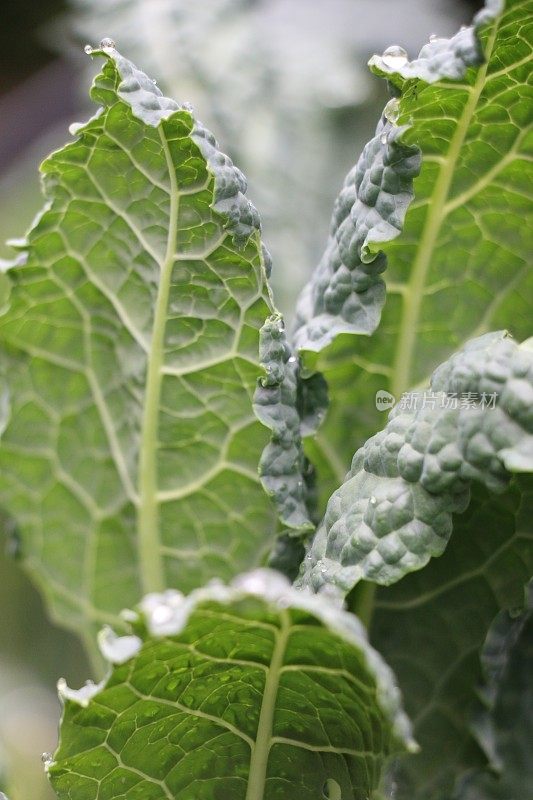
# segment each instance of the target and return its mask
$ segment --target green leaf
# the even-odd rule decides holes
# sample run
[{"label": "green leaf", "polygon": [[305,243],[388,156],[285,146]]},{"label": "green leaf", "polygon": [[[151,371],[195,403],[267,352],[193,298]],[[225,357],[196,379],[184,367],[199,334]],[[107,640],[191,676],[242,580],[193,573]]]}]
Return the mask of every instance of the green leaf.
[{"label": "green leaf", "polygon": [[175,591],[150,595],[141,603],[139,616],[128,614],[134,630],[126,641],[105,631],[101,638],[104,651],[115,662],[103,683],[74,691],[59,682],[64,704],[59,747],[47,769],[59,800],[76,797],[85,799],[202,800],[270,800],[294,795],[299,800],[317,800],[321,797],[366,800],[378,782],[383,759],[396,747],[414,747],[390,671],[369,645],[358,619],[321,599],[296,592],[284,578],[267,570],[258,570],[236,579],[230,587],[219,584],[195,592],[187,598]]},{"label": "green leaf", "polygon": [[428,44],[424,45],[416,59],[408,61],[406,50],[397,46],[388,47],[382,55],[374,55],[369,62],[369,66],[374,73],[387,78],[396,89],[404,90],[410,80],[423,80],[427,85],[446,80],[458,80],[463,78],[466,68],[479,65],[483,60],[483,53],[478,37],[478,31],[484,25],[493,21],[496,16],[503,11],[503,0],[488,0],[484,9],[477,14],[471,27],[463,26],[459,32],[449,39],[432,35]]},{"label": "green leaf", "polygon": [[304,453],[303,438],[313,436],[324,417],[328,402],[327,385],[322,375],[318,373],[303,378],[300,360],[295,354],[287,339],[283,320],[280,314],[275,314],[267,319],[260,332],[259,352],[265,375],[259,381],[254,397],[254,410],[259,420],[272,431],[272,437],[262,454],[258,470],[265,490],[274,500],[282,526],[267,563],[294,581],[305,553],[303,541],[314,530],[319,520],[315,469]]},{"label": "green leaf", "polygon": [[528,342],[519,346],[503,332],[484,335],[472,341],[435,371],[431,381],[431,392],[414,396],[394,409],[384,430],[374,436],[356,453],[346,481],[330,498],[324,520],[306,556],[298,584],[318,591],[324,587],[346,595],[361,579],[387,585],[426,565],[432,556],[442,555],[452,531],[452,513],[462,511],[468,506],[470,485],[474,480],[484,483],[491,491],[502,492],[514,471],[533,471],[533,350]]},{"label": "green leaf", "polygon": [[[523,587],[533,572],[533,482],[529,476],[515,477],[505,495],[491,495],[485,487],[475,486],[472,501],[465,513],[454,518],[454,533],[444,555],[391,587],[378,587],[369,634],[371,642],[383,655],[397,675],[407,710],[413,721],[415,736],[420,746],[420,753],[400,759],[391,775],[399,800],[448,800],[456,777],[467,770],[482,768],[486,761],[471,730],[471,716],[478,702],[478,690],[482,680],[480,653],[495,615],[502,610],[519,608],[523,603]],[[468,800],[481,800],[482,795],[472,795]]]},{"label": "green leaf", "polygon": [[301,351],[307,368],[311,369],[316,360],[316,355],[341,334],[372,334],[378,325],[385,298],[385,286],[379,274],[385,269],[386,261],[380,248],[398,235],[403,225],[405,213],[413,197],[413,177],[418,174],[420,163],[418,148],[404,143],[402,137],[406,128],[396,127],[384,117],[378,125],[375,137],[367,144],[358,162],[348,174],[340,194],[335,203],[327,247],[321,261],[301,295],[296,310],[295,344]]},{"label": "green leaf", "polygon": [[279,511],[281,522],[296,534],[303,534],[314,529],[307,506],[306,463],[302,442],[302,421],[298,407],[299,364],[287,341],[282,317],[278,313],[268,318],[261,330],[259,353],[266,375],[260,379],[254,397],[254,410],[261,422],[272,430],[272,439],[263,452],[259,466],[259,472],[266,490],[274,499]]},{"label": "green leaf", "polygon": [[461,781],[458,789],[454,796],[455,800],[475,800],[482,791],[484,796],[504,799],[510,797],[527,797],[533,795],[533,770],[530,754],[531,742],[533,738],[533,719],[531,712],[533,696],[533,598],[530,583],[527,607],[519,616],[500,611],[490,630],[483,650],[482,658],[486,683],[484,694],[486,708],[476,725],[480,742],[488,756],[490,768],[469,775]]},{"label": "green leaf", "polygon": [[7,273],[12,284],[10,308],[0,319],[0,343],[11,402],[10,417],[0,448],[0,504],[18,521],[27,565],[41,586],[55,618],[79,631],[116,620],[118,611],[144,594],[175,584],[188,591],[216,575],[226,578],[263,562],[273,542],[277,525],[275,512],[260,483],[256,468],[269,435],[253,414],[252,398],[261,369],[258,352],[260,327],[272,310],[266,278],[267,256],[260,243],[258,214],[244,195],[246,181],[189,110],[164,97],[153,82],[113,48],[105,46],[95,54],[106,57],[102,72],[96,78],[90,95],[102,107],[88,123],[76,127],[74,140],[47,158],[42,167],[46,206],[21,245],[23,256]]},{"label": "green leaf", "polygon": [[[419,148],[422,158],[420,175],[413,180],[414,200],[407,209],[401,234],[375,244],[386,254],[373,262],[380,271],[386,255],[387,299],[378,330],[372,337],[341,335],[313,361],[312,367],[322,371],[328,380],[331,405],[327,418],[315,441],[305,448],[319,470],[323,504],[348,469],[353,452],[382,424],[382,412],[373,401],[378,390],[390,391],[396,399],[414,386],[425,386],[434,367],[470,339],[492,329],[507,328],[519,341],[531,334],[533,271],[529,268],[533,236],[529,211],[531,178],[531,98],[528,83],[532,41],[529,31],[531,2],[508,0],[501,4],[490,3],[475,21],[475,31],[462,31],[448,43],[440,39],[423,48],[425,56],[401,68],[412,75],[404,81],[397,68],[386,68],[388,79],[398,75],[402,93],[385,111],[395,122],[391,129],[404,147]],[[469,66],[475,57],[474,41],[478,39],[486,61],[480,67]],[[447,67],[453,64],[455,77],[463,59],[462,76],[452,79]],[[301,302],[307,304],[307,289]],[[430,64],[431,73],[421,67]]]}]

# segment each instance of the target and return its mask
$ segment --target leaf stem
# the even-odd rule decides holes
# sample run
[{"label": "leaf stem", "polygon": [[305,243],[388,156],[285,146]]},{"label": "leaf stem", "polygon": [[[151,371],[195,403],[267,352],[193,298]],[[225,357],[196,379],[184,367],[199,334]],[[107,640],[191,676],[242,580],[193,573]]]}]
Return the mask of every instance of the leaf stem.
[{"label": "leaf stem", "polygon": [[446,204],[454,173],[470,124],[484,86],[490,56],[497,33],[498,23],[496,23],[485,52],[485,63],[480,67],[475,82],[469,95],[451,141],[447,156],[440,168],[432,196],[408,286],[408,291],[403,294],[404,312],[402,316],[396,353],[391,391],[397,397],[410,388],[417,333],[426,279],[442,224],[446,216]]},{"label": "leaf stem", "polygon": [[139,476],[138,544],[142,587],[145,593],[161,591],[165,588],[165,580],[159,533],[159,504],[157,496],[158,442],[158,422],[159,418],[166,322],[172,271],[175,259],[179,203],[179,194],[172,157],[163,130],[159,126],[159,132],[167,163],[171,188],[170,199],[169,227],[165,259],[162,264],[155,307],[152,335],[148,357],[146,385],[140,443]]},{"label": "leaf stem", "polygon": [[282,611],[281,616],[281,626],[277,635],[268,672],[266,678],[255,743],[251,755],[247,792],[245,800],[263,800],[264,796],[267,768],[273,730],[273,723],[280,678],[286,648],[290,632],[290,619],[287,611]]}]

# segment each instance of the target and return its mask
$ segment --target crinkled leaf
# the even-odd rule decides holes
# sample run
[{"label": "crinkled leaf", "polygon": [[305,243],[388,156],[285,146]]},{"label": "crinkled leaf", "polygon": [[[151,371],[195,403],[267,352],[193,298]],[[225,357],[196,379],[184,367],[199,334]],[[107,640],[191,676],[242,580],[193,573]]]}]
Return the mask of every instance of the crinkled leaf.
[{"label": "crinkled leaf", "polygon": [[301,363],[288,342],[282,317],[277,313],[267,319],[260,333],[260,356],[265,375],[259,381],[254,397],[254,409],[257,416],[272,432],[271,440],[263,452],[259,465],[259,471],[264,487],[275,503],[282,527],[267,562],[294,581],[305,553],[303,539],[315,529],[319,517],[315,468],[304,453],[303,438],[313,435],[324,417],[328,402],[327,385],[322,375],[318,373],[303,378]]},{"label": "crinkled leaf", "polygon": [[[506,0],[500,13],[492,2],[475,21],[476,32],[464,31],[448,45],[442,40],[430,43],[422,53],[448,53],[445,63],[464,61],[462,77],[451,79],[445,69],[437,82],[433,82],[439,58],[431,58],[431,74],[423,72],[420,59],[415,61],[419,77],[403,80],[398,67],[386,69],[389,80],[395,71],[403,88],[400,97],[393,102],[392,117],[401,132],[402,146],[420,148],[422,159],[420,175],[413,180],[414,200],[407,210],[402,232],[391,240],[378,243],[387,257],[387,298],[379,327],[372,337],[342,335],[320,355],[314,364],[328,379],[331,406],[327,418],[314,443],[309,441],[306,450],[319,471],[323,504],[348,469],[353,453],[382,423],[382,408],[377,408],[373,398],[380,389],[392,393],[398,402],[403,392],[419,385],[425,386],[434,367],[471,338],[492,329],[507,328],[520,341],[531,334],[533,278],[530,262],[532,236],[530,206],[531,89],[528,84],[532,43],[529,30],[531,3]],[[470,65],[476,52],[470,47],[456,49],[455,42],[471,41],[478,40],[486,62],[477,68]]]},{"label": "crinkled leaf", "polygon": [[346,800],[366,800],[378,782],[383,759],[397,746],[413,746],[407,721],[399,706],[399,696],[389,669],[367,643],[365,633],[356,618],[323,601],[292,590],[287,580],[273,572],[260,570],[237,579],[230,588],[220,585],[197,591],[187,598],[174,591],[147,596],[141,605],[141,617],[133,620],[138,652],[125,662],[121,638],[106,648],[114,663],[104,683],[74,691],[60,683],[64,704],[59,747],[47,771],[60,800],[75,797],[115,800],[119,797],[170,800],[264,800],[292,796],[301,800],[316,800],[326,794]]},{"label": "crinkled leaf", "polygon": [[141,593],[173,584],[189,590],[213,576],[227,577],[266,558],[276,529],[275,512],[259,481],[256,468],[269,434],[253,415],[252,398],[261,369],[258,356],[259,330],[271,309],[257,212],[244,195],[246,181],[188,109],[164,97],[151,80],[109,46],[98,52],[106,61],[92,88],[92,98],[102,107],[89,122],[76,128],[74,140],[50,156],[42,165],[46,206],[21,246],[24,258],[7,271],[12,285],[10,308],[0,319],[0,339],[11,402],[10,417],[0,451],[0,502],[19,523],[27,565],[41,584],[55,617],[79,630],[111,620],[124,605],[136,603]]},{"label": "crinkled leaf", "polygon": [[287,341],[283,321],[280,315],[273,315],[267,319],[260,332],[260,359],[266,374],[259,381],[254,398],[254,409],[257,416],[272,432],[272,438],[262,454],[259,466],[259,472],[267,492],[272,495],[279,510],[281,522],[296,533],[303,533],[314,529],[307,506],[306,463],[302,442],[302,422],[298,407],[299,364]]},{"label": "crinkled leaf", "polygon": [[391,586],[377,588],[369,634],[371,641],[395,671],[404,697],[406,709],[413,721],[415,736],[420,746],[420,754],[401,758],[390,775],[398,800],[449,800],[456,776],[470,769],[480,769],[486,761],[471,730],[471,716],[477,702],[477,694],[482,678],[480,653],[495,615],[501,610],[519,608],[523,602],[523,587],[533,572],[533,484],[529,475],[514,478],[506,494],[496,496],[480,485],[474,486],[471,504],[466,512],[454,518],[454,533],[443,556]]},{"label": "crinkled leaf", "polygon": [[378,125],[375,137],[367,144],[358,162],[347,176],[342,190],[335,203],[327,247],[320,263],[299,299],[294,340],[297,347],[303,352],[309,367],[314,362],[309,353],[318,353],[340,334],[372,334],[378,325],[385,298],[385,287],[380,275],[386,267],[386,260],[380,249],[383,243],[397,237],[402,227],[406,210],[413,197],[413,177],[418,174],[420,162],[418,149],[401,141],[406,128],[398,128],[384,117]]},{"label": "crinkled leaf", "polygon": [[463,78],[466,67],[479,65],[483,60],[483,52],[478,37],[478,31],[483,25],[492,21],[503,10],[503,0],[487,0],[484,9],[477,14],[473,26],[465,26],[456,34],[450,38],[432,36],[428,44],[424,45],[416,59],[409,61],[397,46],[386,50],[383,55],[375,55],[369,60],[369,65],[373,72],[388,79],[393,85],[403,91],[409,80],[421,80],[428,84],[447,80],[457,80]]},{"label": "crinkled leaf", "polygon": [[407,573],[425,566],[431,557],[443,554],[452,530],[452,513],[464,510],[469,503],[469,487],[473,480],[481,482],[494,491],[503,491],[513,471],[533,471],[533,351],[527,342],[520,346],[502,332],[485,335],[472,341],[435,371],[431,381],[431,392],[419,399],[415,396],[394,409],[384,430],[374,436],[356,453],[346,481],[330,498],[324,521],[306,556],[299,583],[316,591],[328,586],[346,594],[361,579],[387,585],[396,581]]}]

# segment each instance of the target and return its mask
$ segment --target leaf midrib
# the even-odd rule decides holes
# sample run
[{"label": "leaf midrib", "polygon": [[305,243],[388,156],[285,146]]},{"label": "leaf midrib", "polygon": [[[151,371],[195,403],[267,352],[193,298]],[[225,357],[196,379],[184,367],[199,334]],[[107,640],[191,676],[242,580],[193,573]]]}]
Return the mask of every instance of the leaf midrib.
[{"label": "leaf midrib", "polygon": [[144,593],[163,591],[166,585],[160,540],[157,468],[158,426],[164,359],[164,342],[171,278],[177,244],[179,201],[180,197],[172,158],[167,141],[160,126],[158,130],[169,173],[170,191],[169,227],[165,257],[162,263],[155,307],[152,334],[147,360],[146,383],[144,404],[141,428],[138,477],[139,489],[138,528],[138,544],[141,584]]},{"label": "leaf midrib", "polygon": [[288,612],[284,611],[280,615],[281,625],[276,637],[269,667],[266,677],[255,742],[251,754],[247,791],[245,800],[263,800],[269,755],[273,737],[273,723],[284,656],[290,634],[290,621]]},{"label": "leaf midrib", "polygon": [[479,70],[451,141],[447,156],[440,167],[439,174],[432,194],[428,201],[428,211],[418,249],[406,291],[402,296],[404,311],[402,315],[391,383],[391,393],[398,398],[411,387],[413,362],[419,321],[427,275],[442,224],[446,216],[444,212],[455,170],[471,121],[483,89],[501,17],[496,20],[484,53],[485,61]]}]

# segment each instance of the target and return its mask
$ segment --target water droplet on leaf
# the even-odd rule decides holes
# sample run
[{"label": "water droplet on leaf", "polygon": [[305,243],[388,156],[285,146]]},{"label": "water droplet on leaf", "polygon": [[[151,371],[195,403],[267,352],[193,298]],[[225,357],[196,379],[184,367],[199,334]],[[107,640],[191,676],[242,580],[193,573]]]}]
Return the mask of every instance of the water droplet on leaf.
[{"label": "water droplet on leaf", "polygon": [[100,48],[104,49],[105,48],[115,48],[115,42],[110,38],[106,37],[101,40],[100,44]]},{"label": "water droplet on leaf", "polygon": [[383,113],[386,119],[391,123],[395,124],[399,116],[399,98],[393,98],[389,100],[384,109]]},{"label": "water droplet on leaf", "polygon": [[41,757],[41,760],[44,766],[45,773],[47,773],[53,761],[53,757],[51,753],[47,752],[44,752]]},{"label": "water droplet on leaf", "polygon": [[383,63],[391,69],[399,69],[407,63],[408,59],[407,51],[402,47],[398,45],[392,45],[385,50],[382,55]]},{"label": "water droplet on leaf", "polygon": [[93,48],[90,44],[86,44],[84,47],[84,49],[85,53],[90,54],[93,52]]}]

